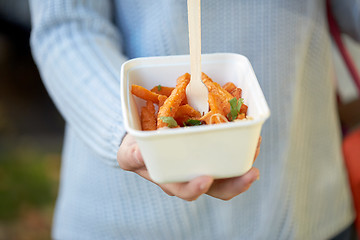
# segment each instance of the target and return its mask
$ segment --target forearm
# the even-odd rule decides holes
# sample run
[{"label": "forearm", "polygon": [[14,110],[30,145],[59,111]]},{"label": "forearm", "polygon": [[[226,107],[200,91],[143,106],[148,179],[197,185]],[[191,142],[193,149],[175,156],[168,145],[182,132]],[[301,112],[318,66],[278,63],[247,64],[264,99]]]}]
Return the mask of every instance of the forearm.
[{"label": "forearm", "polygon": [[338,24],[342,32],[347,34],[353,38],[354,39],[360,42],[360,0],[330,0],[330,3],[331,9]]},{"label": "forearm", "polygon": [[95,0],[81,1],[34,0],[30,1],[32,14],[33,28],[31,39],[31,44],[35,60],[38,66],[45,85],[59,110],[67,122],[88,145],[92,149],[104,159],[112,164],[116,165],[116,155],[124,130],[122,126],[119,90],[119,69],[125,58],[121,54],[119,34],[110,21],[110,1],[99,1]]}]

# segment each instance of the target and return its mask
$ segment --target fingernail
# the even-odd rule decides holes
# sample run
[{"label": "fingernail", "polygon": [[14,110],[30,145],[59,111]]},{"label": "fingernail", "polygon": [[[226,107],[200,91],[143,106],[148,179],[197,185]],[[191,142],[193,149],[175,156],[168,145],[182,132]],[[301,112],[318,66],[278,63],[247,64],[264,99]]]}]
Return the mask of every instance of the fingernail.
[{"label": "fingernail", "polygon": [[202,191],[209,188],[209,185],[212,184],[212,181],[207,181],[209,182],[205,182],[201,183],[200,187],[200,191],[201,189]]},{"label": "fingernail", "polygon": [[140,152],[137,150],[135,150],[134,155],[136,156],[134,156],[136,160],[139,165],[143,164],[143,161],[141,159]]},{"label": "fingernail", "polygon": [[202,191],[206,189],[208,185],[208,183],[202,183],[200,186],[200,190],[202,190]]},{"label": "fingernail", "polygon": [[200,190],[203,191],[206,189],[208,189],[212,183],[212,180],[208,179],[210,180],[204,182],[200,184]]}]

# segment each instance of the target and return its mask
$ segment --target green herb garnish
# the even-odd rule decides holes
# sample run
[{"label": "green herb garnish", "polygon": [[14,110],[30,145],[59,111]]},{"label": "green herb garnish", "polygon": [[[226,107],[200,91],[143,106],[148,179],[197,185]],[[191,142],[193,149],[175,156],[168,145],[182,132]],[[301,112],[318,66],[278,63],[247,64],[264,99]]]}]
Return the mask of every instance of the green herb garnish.
[{"label": "green herb garnish", "polygon": [[164,122],[165,123],[167,123],[169,128],[173,128],[178,126],[178,125],[174,118],[172,117],[160,117],[160,120]]},{"label": "green herb garnish", "polygon": [[194,119],[190,119],[186,121],[187,122],[183,124],[186,126],[195,126],[202,125],[202,122],[199,120]]},{"label": "green herb garnish", "polygon": [[244,98],[235,99],[237,98],[231,98],[233,99],[229,100],[230,106],[230,112],[227,116],[227,118],[231,121],[235,120],[237,117],[239,113],[244,100],[242,99]]},{"label": "green herb garnish", "polygon": [[161,91],[162,87],[160,84],[157,86],[158,91]]}]

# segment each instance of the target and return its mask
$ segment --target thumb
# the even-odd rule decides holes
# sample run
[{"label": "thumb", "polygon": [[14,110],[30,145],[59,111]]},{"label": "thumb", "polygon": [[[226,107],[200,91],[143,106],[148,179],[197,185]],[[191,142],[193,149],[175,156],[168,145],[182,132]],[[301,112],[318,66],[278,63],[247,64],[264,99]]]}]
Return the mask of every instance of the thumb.
[{"label": "thumb", "polygon": [[135,138],[130,135],[127,134],[124,138],[119,148],[117,155],[117,160],[121,168],[127,171],[134,171],[145,166],[144,163],[143,159],[138,146],[135,140]]}]

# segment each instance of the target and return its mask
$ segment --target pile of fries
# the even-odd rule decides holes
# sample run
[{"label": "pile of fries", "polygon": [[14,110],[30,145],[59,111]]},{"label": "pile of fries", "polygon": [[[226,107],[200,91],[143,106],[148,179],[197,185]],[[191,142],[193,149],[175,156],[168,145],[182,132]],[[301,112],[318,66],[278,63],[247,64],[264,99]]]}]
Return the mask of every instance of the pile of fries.
[{"label": "pile of fries", "polygon": [[[137,85],[133,85],[131,90],[132,94],[146,101],[146,105],[141,110],[141,120],[142,130],[147,131],[155,130],[166,127],[173,128],[210,124],[216,124],[245,119],[248,107],[243,102],[241,97],[242,89],[236,87],[233,83],[229,82],[222,86],[215,82],[204,73],[202,75],[202,79],[209,91],[208,99],[209,107],[209,112],[203,115],[188,104],[186,97],[186,88],[190,80],[190,74],[186,73],[177,79],[177,83],[175,88],[158,85],[149,90]],[[158,107],[156,112],[155,103]]]}]

